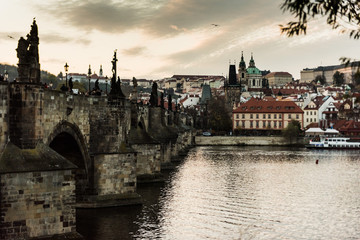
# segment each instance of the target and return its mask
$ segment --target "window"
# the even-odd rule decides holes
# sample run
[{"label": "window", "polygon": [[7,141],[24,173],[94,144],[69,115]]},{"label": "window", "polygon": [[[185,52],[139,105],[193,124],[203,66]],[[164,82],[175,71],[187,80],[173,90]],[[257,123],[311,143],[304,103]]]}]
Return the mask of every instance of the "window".
[{"label": "window", "polygon": [[268,119],[271,119],[271,114],[268,114]]},{"label": "window", "polygon": [[259,128],[259,123],[260,122],[256,121],[256,128]]},{"label": "window", "polygon": [[240,126],[239,125],[239,121],[236,121],[236,127]]},{"label": "window", "polygon": [[310,112],[306,112],[306,115],[310,114],[308,113]]},{"label": "window", "polygon": [[277,117],[276,113],[275,115],[274,113],[274,119],[278,118]]},{"label": "window", "polygon": [[266,128],[266,123],[267,122],[263,121],[263,126],[261,127]]},{"label": "window", "polygon": [[312,111],[310,111],[310,115],[312,115]]},{"label": "window", "polygon": [[245,119],[245,114],[242,114],[242,119]]},{"label": "window", "polygon": [[281,129],[282,126],[282,122],[279,122],[279,126]]},{"label": "window", "polygon": [[271,121],[268,121],[268,128],[271,128]]},{"label": "window", "polygon": [[299,114],[296,114],[296,119],[299,119]]},{"label": "window", "polygon": [[253,121],[250,121],[250,128],[253,128]]},{"label": "window", "polygon": [[306,122],[309,122],[309,119],[306,119]]},{"label": "window", "polygon": [[256,119],[259,119],[259,114],[256,114]]},{"label": "window", "polygon": [[243,72],[242,74],[242,78],[246,77],[245,76]]},{"label": "window", "polygon": [[238,119],[239,118],[239,114],[236,114],[236,118]]},{"label": "window", "polygon": [[275,120],[274,122],[274,128],[278,127],[277,126],[277,122]]},{"label": "window", "polygon": [[253,114],[250,114],[250,119],[253,119]]},{"label": "window", "polygon": [[266,119],[266,114],[263,114],[263,119]]},{"label": "window", "polygon": [[291,119],[291,114],[288,114],[288,118]]},{"label": "window", "polygon": [[242,121],[242,127],[245,128],[245,121]]},{"label": "window", "polygon": [[283,118],[282,117],[281,113],[280,115],[279,113],[279,119]]}]

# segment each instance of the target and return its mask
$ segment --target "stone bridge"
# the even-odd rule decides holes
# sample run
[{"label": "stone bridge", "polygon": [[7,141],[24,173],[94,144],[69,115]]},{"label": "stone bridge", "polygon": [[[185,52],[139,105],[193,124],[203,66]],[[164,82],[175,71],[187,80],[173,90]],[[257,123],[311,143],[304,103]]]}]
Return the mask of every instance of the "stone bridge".
[{"label": "stone bridge", "polygon": [[1,208],[2,236],[9,239],[19,237],[39,237],[57,234],[74,233],[76,224],[74,207],[94,207],[115,206],[124,204],[139,203],[140,197],[136,192],[137,181],[156,180],[161,176],[161,168],[171,163],[171,159],[191,145],[193,132],[186,123],[192,123],[186,115],[166,109],[139,104],[123,98],[111,102],[107,96],[78,95],[46,89],[40,84],[25,82],[1,82],[0,87],[1,100],[0,105],[0,140]]},{"label": "stone bridge", "polygon": [[76,207],[88,208],[117,206],[127,204],[141,204],[141,198],[136,192],[138,182],[161,180],[161,169],[172,164],[172,159],[192,145],[193,139],[192,119],[171,107],[166,109],[157,105],[157,91],[152,93],[153,101],[151,106],[137,103],[136,99],[126,99],[122,93],[119,80],[116,84],[116,51],[113,62],[113,74],[111,90],[110,95],[76,95],[69,91],[58,91],[47,89],[41,84],[38,51],[37,25],[35,19],[26,40],[21,38],[17,49],[19,60],[19,78],[14,82],[0,82],[0,239],[29,239],[66,238],[77,239],[82,237],[76,231]]}]

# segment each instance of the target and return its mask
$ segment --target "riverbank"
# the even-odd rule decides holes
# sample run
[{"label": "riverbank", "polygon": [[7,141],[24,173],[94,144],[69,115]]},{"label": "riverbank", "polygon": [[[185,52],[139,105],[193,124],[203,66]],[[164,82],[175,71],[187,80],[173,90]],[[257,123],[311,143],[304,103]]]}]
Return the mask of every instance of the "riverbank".
[{"label": "riverbank", "polygon": [[209,136],[195,136],[195,144],[198,146],[288,146],[292,145],[301,146],[305,146],[306,142],[306,138],[298,138],[291,143],[281,136]]}]

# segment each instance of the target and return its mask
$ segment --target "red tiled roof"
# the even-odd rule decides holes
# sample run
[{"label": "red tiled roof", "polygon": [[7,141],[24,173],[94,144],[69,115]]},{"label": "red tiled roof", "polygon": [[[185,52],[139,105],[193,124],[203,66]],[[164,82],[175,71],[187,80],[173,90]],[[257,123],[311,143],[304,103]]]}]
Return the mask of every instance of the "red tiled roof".
[{"label": "red tiled roof", "polygon": [[292,75],[290,73],[286,72],[272,72],[270,73],[266,75],[265,74],[265,78],[274,77],[274,76],[279,77],[292,77]]},{"label": "red tiled roof", "polygon": [[309,92],[309,90],[303,89],[281,89],[275,88],[277,89],[272,89],[274,95],[278,95],[279,93],[279,92],[283,95],[291,95],[295,94],[293,95],[303,94],[307,92]]},{"label": "red tiled roof", "polygon": [[232,112],[235,113],[303,113],[303,110],[299,107],[292,101],[264,101],[259,99],[253,98],[247,102],[243,104]]}]

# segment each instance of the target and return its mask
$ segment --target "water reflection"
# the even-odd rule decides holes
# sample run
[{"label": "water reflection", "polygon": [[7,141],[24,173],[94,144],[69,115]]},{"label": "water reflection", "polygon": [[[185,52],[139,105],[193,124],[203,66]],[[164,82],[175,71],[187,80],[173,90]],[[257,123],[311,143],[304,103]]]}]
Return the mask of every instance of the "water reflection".
[{"label": "water reflection", "polygon": [[[296,149],[261,147],[200,147],[192,150],[181,165],[170,174],[166,183],[160,186],[148,186],[139,189],[139,193],[145,198],[144,207],[132,209],[125,208],[118,212],[99,210],[89,223],[97,229],[99,239],[111,239],[107,236],[117,236],[113,239],[125,239],[129,238],[140,239],[357,239],[360,235],[360,168],[359,151],[309,151],[305,149]],[[106,225],[116,226],[109,229]],[[319,165],[314,163],[319,159]],[[80,217],[79,222],[83,221]]]}]

